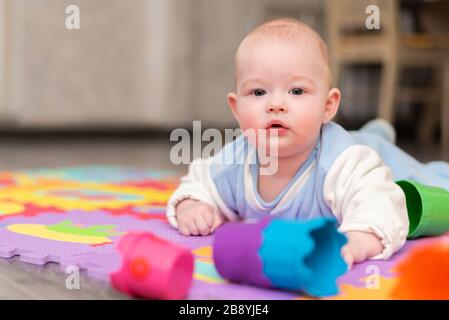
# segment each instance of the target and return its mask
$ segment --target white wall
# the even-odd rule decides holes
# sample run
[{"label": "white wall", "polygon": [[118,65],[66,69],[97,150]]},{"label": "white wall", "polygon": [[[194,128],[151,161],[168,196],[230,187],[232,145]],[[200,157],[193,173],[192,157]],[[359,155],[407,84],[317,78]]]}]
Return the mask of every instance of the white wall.
[{"label": "white wall", "polygon": [[6,37],[6,7],[5,9],[6,4],[5,0],[0,0],[0,124],[2,121],[6,121],[7,116],[6,107],[6,92],[5,88],[6,68],[6,50],[5,46],[6,42],[5,35]]},{"label": "white wall", "polygon": [[[1,72],[6,78],[1,87],[6,95],[0,94],[0,118],[8,120],[3,111],[8,109],[19,127],[145,126],[172,127],[191,126],[193,120],[201,119],[209,126],[236,126],[226,102],[226,94],[233,89],[233,61],[235,50],[246,32],[266,18],[278,15],[295,14],[307,20],[321,10],[319,2],[300,0],[131,0],[0,0],[2,4],[9,3],[2,9],[9,19],[1,21],[7,26],[0,28],[0,45],[6,46],[7,50],[0,49],[0,69],[2,66],[2,53],[9,53],[6,72]],[[72,4],[78,5],[81,12],[81,30],[67,30],[65,26],[65,7]],[[2,30],[7,32],[5,41],[1,41]]]}]

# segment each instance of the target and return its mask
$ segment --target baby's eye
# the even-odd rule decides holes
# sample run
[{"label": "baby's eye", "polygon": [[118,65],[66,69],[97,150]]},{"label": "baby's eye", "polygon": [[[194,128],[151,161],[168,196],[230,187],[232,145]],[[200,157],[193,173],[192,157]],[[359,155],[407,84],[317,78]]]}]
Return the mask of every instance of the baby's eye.
[{"label": "baby's eye", "polygon": [[304,92],[304,90],[300,88],[294,88],[290,90],[289,93],[289,94],[298,95],[302,95]]},{"label": "baby's eye", "polygon": [[254,89],[252,93],[256,96],[262,96],[266,94],[266,91],[262,89]]}]

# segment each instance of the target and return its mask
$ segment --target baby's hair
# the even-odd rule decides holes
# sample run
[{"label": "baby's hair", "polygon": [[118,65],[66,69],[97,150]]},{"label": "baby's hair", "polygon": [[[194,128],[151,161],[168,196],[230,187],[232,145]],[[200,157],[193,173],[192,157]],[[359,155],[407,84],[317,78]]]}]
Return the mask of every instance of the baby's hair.
[{"label": "baby's hair", "polygon": [[261,24],[250,31],[246,38],[274,38],[279,40],[292,41],[297,41],[305,37],[316,42],[323,57],[327,64],[329,64],[328,51],[326,44],[318,33],[306,24],[293,18],[288,18],[284,17],[271,20]]},{"label": "baby's hair", "polygon": [[316,44],[319,52],[323,58],[326,71],[325,72],[330,86],[330,66],[327,45],[318,33],[306,24],[298,20],[291,18],[279,18],[262,23],[250,31],[240,44],[235,56],[236,67],[235,78],[235,82],[237,82],[236,78],[237,76],[237,58],[245,42],[253,40],[276,40],[294,42],[292,43],[303,41],[310,41]]}]

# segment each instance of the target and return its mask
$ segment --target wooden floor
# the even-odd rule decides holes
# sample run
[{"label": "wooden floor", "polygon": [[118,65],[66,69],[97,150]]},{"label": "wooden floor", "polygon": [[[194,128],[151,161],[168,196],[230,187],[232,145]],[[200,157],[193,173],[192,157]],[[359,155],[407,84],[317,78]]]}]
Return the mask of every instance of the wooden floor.
[{"label": "wooden floor", "polygon": [[[130,138],[110,138],[62,137],[20,136],[10,137],[0,136],[0,171],[30,168],[90,165],[98,164],[132,166],[144,168],[163,169],[171,169],[181,173],[187,170],[186,166],[178,167],[173,165],[169,160],[170,149],[173,144],[168,143],[169,139],[162,137],[154,140],[150,137]],[[9,260],[0,259],[0,299],[125,299],[125,296],[114,290],[104,283],[91,280],[82,273],[79,290],[67,290],[65,284],[68,275],[60,271],[56,264],[48,264],[42,267],[18,262],[17,257]],[[438,147],[430,145],[418,147],[413,141],[400,141],[399,145],[423,162],[434,160],[442,160],[438,152]]]},{"label": "wooden floor", "polygon": [[62,272],[56,263],[49,263],[44,266],[39,266],[20,262],[18,256],[10,259],[0,259],[0,299],[26,299],[31,300],[54,299],[127,299],[127,296],[115,290],[108,284],[104,282],[93,280],[87,277],[83,270],[80,275],[79,289],[67,289],[66,282],[69,275]]}]

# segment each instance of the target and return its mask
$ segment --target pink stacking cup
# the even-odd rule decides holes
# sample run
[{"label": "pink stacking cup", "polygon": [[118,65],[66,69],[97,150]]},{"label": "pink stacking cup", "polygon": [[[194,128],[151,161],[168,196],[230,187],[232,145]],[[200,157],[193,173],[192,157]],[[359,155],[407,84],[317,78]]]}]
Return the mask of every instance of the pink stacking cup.
[{"label": "pink stacking cup", "polygon": [[115,288],[128,294],[134,297],[154,299],[162,299],[175,300],[185,298],[191,285],[193,275],[194,263],[194,259],[192,254],[188,249],[179,246],[169,241],[157,237],[150,233],[128,233],[119,240],[117,247],[118,251],[122,254],[122,264],[120,269],[116,272],[112,273],[110,277],[112,283]]}]

